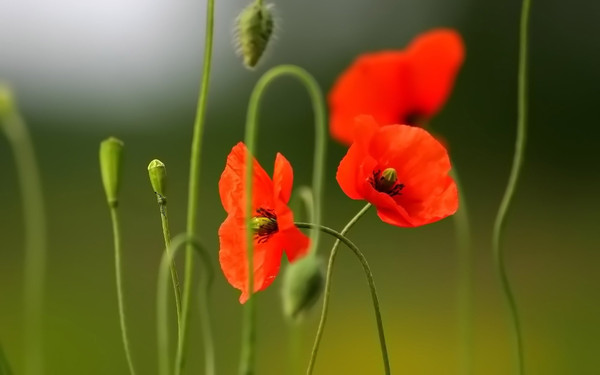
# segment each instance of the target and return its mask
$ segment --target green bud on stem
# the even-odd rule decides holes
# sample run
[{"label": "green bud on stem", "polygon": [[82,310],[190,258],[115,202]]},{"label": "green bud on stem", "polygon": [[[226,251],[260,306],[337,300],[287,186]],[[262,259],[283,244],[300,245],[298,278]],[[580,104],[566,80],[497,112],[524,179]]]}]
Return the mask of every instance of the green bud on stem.
[{"label": "green bud on stem", "polygon": [[274,26],[274,20],[271,11],[271,5],[263,5],[255,1],[243,10],[238,17],[236,23],[236,42],[244,63],[249,68],[254,68],[263,54],[267,46],[273,32]]},{"label": "green bud on stem", "polygon": [[167,174],[165,164],[157,159],[153,159],[148,166],[148,171],[150,182],[152,186],[153,190],[159,197],[159,198],[166,199],[167,178]]},{"label": "green bud on stem", "polygon": [[282,295],[283,311],[286,318],[296,322],[300,321],[310,310],[318,300],[322,293],[325,280],[323,262],[319,257],[310,254],[296,261],[288,266],[285,271],[282,288]]},{"label": "green bud on stem", "polygon": [[109,206],[116,207],[118,203],[118,195],[120,183],[120,178],[122,155],[124,145],[123,142],[118,139],[110,136],[109,138],[101,142],[99,154],[101,174],[103,184]]}]

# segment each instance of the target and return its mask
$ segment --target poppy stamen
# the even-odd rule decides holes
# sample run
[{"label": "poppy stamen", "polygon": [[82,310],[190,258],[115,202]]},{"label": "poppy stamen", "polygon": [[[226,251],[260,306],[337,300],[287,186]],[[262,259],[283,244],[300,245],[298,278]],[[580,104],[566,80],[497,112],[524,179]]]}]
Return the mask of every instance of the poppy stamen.
[{"label": "poppy stamen", "polygon": [[372,176],[368,178],[368,181],[374,189],[380,192],[385,193],[392,197],[397,195],[401,195],[401,190],[406,186],[401,183],[397,183],[397,171],[393,168],[388,168],[383,171],[379,170],[374,170]]},{"label": "poppy stamen", "polygon": [[278,232],[278,228],[277,217],[273,209],[266,209],[262,207],[256,210],[257,216],[252,217],[252,228],[254,232],[258,243],[263,243],[267,242],[272,235]]}]

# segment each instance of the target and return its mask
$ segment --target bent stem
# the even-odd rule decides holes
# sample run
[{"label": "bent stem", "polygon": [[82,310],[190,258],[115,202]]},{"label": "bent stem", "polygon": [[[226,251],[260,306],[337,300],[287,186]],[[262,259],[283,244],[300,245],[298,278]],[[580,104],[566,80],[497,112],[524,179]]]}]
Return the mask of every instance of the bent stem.
[{"label": "bent stem", "polygon": [[115,269],[119,314],[121,329],[123,343],[130,374],[135,375],[135,370],[133,364],[128,336],[126,318],[125,313],[123,292],[122,279],[121,252],[121,241],[119,217],[116,202],[110,205],[110,210],[113,232],[115,255]]},{"label": "bent stem", "polygon": [[42,324],[44,285],[46,266],[46,226],[44,205],[39,170],[36,160],[33,143],[24,121],[17,113],[9,115],[0,126],[3,130],[13,150],[22,198],[25,236],[24,285],[24,352],[26,356],[23,373],[27,375],[37,375],[43,373],[43,349]]},{"label": "bent stem", "polygon": [[[169,375],[169,362],[168,355],[169,341],[167,298],[167,279],[170,265],[173,264],[175,257],[180,250],[184,248],[182,245],[190,243],[202,260],[206,268],[203,274],[204,293],[200,294],[201,319],[203,343],[205,352],[205,375],[215,375],[215,357],[214,344],[210,320],[209,293],[212,284],[213,274],[210,258],[207,251],[201,244],[188,238],[183,234],[174,238],[171,244],[171,251],[163,253],[160,265],[157,289],[157,326],[159,374],[164,375]],[[174,373],[180,373],[180,369],[176,365]]]},{"label": "bent stem", "polygon": [[[201,155],[205,116],[212,57],[214,18],[214,0],[207,0],[205,41],[204,52],[203,69],[195,119],[191,149],[189,178],[186,232],[189,238],[195,238],[197,234],[198,205],[200,189]],[[191,293],[194,269],[193,257],[194,247],[188,242],[185,260],[185,275],[182,306],[182,316],[177,350],[176,365],[181,373],[185,364],[185,355],[187,340],[187,328],[189,320]]]},{"label": "bent stem", "polygon": [[[316,336],[313,346],[307,372],[308,375],[312,374],[315,364],[327,317],[331,288],[331,282],[334,264],[338,248],[340,241],[345,242],[339,238],[334,244],[331,251],[328,263],[324,296],[321,314]],[[388,357],[383,329],[380,316],[378,303],[375,293],[374,295],[374,284],[372,290],[373,301],[376,312],[379,336],[385,372],[385,374],[389,374],[390,370]],[[340,233],[343,237],[354,225],[368,210],[372,206],[368,202],[347,224]],[[323,231],[323,228],[318,228]]]},{"label": "bent stem", "polygon": [[456,238],[458,253],[458,284],[457,295],[459,319],[459,329],[461,341],[459,346],[461,361],[460,365],[462,374],[472,374],[472,341],[471,318],[472,314],[471,305],[471,286],[472,272],[470,238],[470,229],[467,206],[464,191],[462,186],[455,165],[449,173],[457,185],[460,205],[458,210],[453,216],[456,234]]},{"label": "bent stem", "polygon": [[[275,78],[285,75],[290,75],[298,79],[306,88],[310,96],[315,118],[315,148],[313,166],[313,191],[314,195],[313,208],[313,216],[316,223],[320,224],[321,216],[321,203],[323,187],[326,138],[325,106],[323,96],[317,82],[305,69],[292,65],[281,65],[267,71],[258,81],[251,95],[248,108],[245,136],[245,143],[250,156],[255,154],[258,125],[258,110],[261,99],[266,88]],[[244,307],[244,318],[241,356],[239,373],[243,375],[249,375],[254,373],[255,361],[255,352],[254,348],[256,339],[255,324],[255,310],[253,296],[254,292],[253,257],[253,234],[250,223],[252,212],[252,157],[248,157],[245,166],[245,198],[246,230],[248,273],[248,283],[249,297]],[[319,240],[319,231],[315,229],[311,235],[313,250],[317,247]]]},{"label": "bent stem", "polygon": [[524,358],[522,336],[515,297],[512,292],[506,271],[502,249],[502,239],[508,211],[514,195],[524,160],[527,132],[527,69],[529,16],[531,4],[531,0],[523,0],[520,24],[520,37],[518,70],[518,106],[517,135],[515,143],[515,150],[512,167],[507,186],[493,227],[492,248],[494,261],[505,298],[513,328],[516,369],[516,374],[524,374]]},{"label": "bent stem", "polygon": [[[373,304],[376,320],[382,355],[383,364],[386,375],[390,375],[390,370],[388,354],[385,339],[385,337],[379,302],[372,273],[366,259],[362,253],[354,243],[344,236],[344,231],[338,232],[330,228],[320,225],[318,226],[311,223],[294,223],[300,228],[316,228],[325,233],[333,236],[337,239],[333,249],[336,249],[338,244],[342,242],[354,253],[359,260],[363,268],[368,282]],[[330,291],[330,283],[332,260],[331,256],[327,276],[324,305],[325,307],[328,300]],[[318,333],[307,373],[308,374],[312,373],[314,362],[318,348],[318,343],[320,336]],[[344,229],[347,231],[354,220],[355,223],[370,206],[368,203],[348,224]],[[322,332],[322,327],[324,324],[324,318],[326,314],[326,308],[324,308],[322,314],[318,332]],[[335,252],[332,248],[332,254]]]}]

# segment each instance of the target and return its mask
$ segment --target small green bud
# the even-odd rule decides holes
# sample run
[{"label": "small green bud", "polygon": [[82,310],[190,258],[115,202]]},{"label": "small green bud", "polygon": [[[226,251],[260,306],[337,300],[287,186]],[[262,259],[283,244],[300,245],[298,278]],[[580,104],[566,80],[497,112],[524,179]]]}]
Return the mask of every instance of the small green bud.
[{"label": "small green bud", "polygon": [[379,186],[382,190],[383,191],[388,191],[392,189],[395,185],[397,181],[397,173],[395,169],[393,168],[387,168],[382,172],[381,177],[379,182]]},{"label": "small green bud", "polygon": [[11,89],[7,85],[0,83],[0,121],[2,121],[8,117],[16,111],[16,107],[14,97]]},{"label": "small green bud", "polygon": [[122,153],[124,145],[123,142],[118,139],[110,136],[109,138],[101,142],[99,155],[101,174],[103,184],[109,206],[116,207],[118,203],[118,194],[119,190]]},{"label": "small green bud", "polygon": [[323,291],[325,276],[324,278],[323,263],[321,258],[310,254],[287,266],[285,271],[282,288],[282,299],[284,315],[289,319],[296,322],[302,319],[310,310],[318,300]]},{"label": "small green bud", "polygon": [[158,195],[159,199],[166,199],[167,175],[166,168],[163,162],[157,159],[153,159],[148,166],[149,178],[154,192]]},{"label": "small green bud", "polygon": [[271,5],[261,5],[257,2],[253,2],[241,12],[236,21],[236,43],[238,47],[238,52],[242,55],[244,64],[249,68],[253,68],[258,62],[266,48],[273,32],[274,26],[274,20],[271,11]]}]

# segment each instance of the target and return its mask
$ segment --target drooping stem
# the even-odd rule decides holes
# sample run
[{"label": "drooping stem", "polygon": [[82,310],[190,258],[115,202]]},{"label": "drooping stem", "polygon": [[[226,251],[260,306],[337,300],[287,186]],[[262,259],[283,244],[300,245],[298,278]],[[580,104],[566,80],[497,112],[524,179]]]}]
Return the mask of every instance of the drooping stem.
[{"label": "drooping stem", "polygon": [[[171,251],[163,254],[160,264],[157,291],[157,323],[158,347],[159,375],[169,375],[169,367],[168,352],[169,344],[167,297],[167,277],[168,270],[178,252],[182,249],[184,244],[191,243],[196,252],[200,257],[205,268],[202,279],[203,286],[200,296],[201,319],[203,343],[205,352],[205,375],[215,375],[215,353],[210,318],[209,293],[213,277],[213,271],[207,250],[199,243],[188,238],[183,234],[175,237],[171,244]],[[175,373],[181,370],[176,366]]]},{"label": "drooping stem", "polygon": [[180,284],[178,274],[176,267],[175,258],[171,254],[171,239],[166,198],[158,193],[154,193],[157,195],[157,201],[159,206],[161,219],[162,229],[165,246],[165,250],[167,254],[172,260],[170,263],[170,271],[174,292],[174,296],[176,307],[178,332],[178,336],[181,335],[181,295]]},{"label": "drooping stem", "polygon": [[[385,375],[390,375],[390,368],[388,354],[385,339],[384,329],[380,309],[379,302],[372,273],[366,259],[357,246],[344,236],[344,231],[338,232],[330,228],[320,225],[318,226],[311,223],[294,223],[300,228],[316,228],[325,233],[333,236],[337,239],[332,251],[332,255],[341,241],[356,255],[359,260],[365,273],[368,282],[373,304],[376,319]],[[308,369],[306,374],[311,374],[313,370],[319,343],[327,311],[326,306],[322,312],[320,324]],[[324,307],[328,302],[330,291],[331,271],[334,257],[330,257],[330,263],[329,261],[324,301]],[[344,229],[347,231],[367,210],[371,204],[367,204],[348,224]]]},{"label": "drooping stem", "polygon": [[472,335],[471,324],[472,310],[471,306],[472,294],[472,265],[470,241],[470,228],[467,205],[463,188],[456,170],[456,166],[454,164],[450,174],[454,180],[458,188],[459,200],[459,209],[453,216],[456,234],[456,238],[458,254],[458,281],[457,296],[459,321],[460,343],[459,347],[460,353],[460,373],[464,375],[470,375],[472,372]]},{"label": "drooping stem", "polygon": [[24,121],[17,113],[13,113],[4,119],[0,125],[6,136],[13,150],[23,204],[23,211],[25,235],[24,286],[24,352],[26,356],[23,374],[28,375],[39,375],[44,373],[42,324],[44,287],[46,268],[46,224],[43,197],[39,171],[32,141]]},{"label": "drooping stem", "polygon": [[13,374],[8,360],[5,354],[1,345],[0,346],[0,375],[11,375]]},{"label": "drooping stem", "polygon": [[113,232],[115,256],[115,268],[117,291],[119,315],[121,330],[123,344],[130,373],[132,375],[136,375],[132,359],[128,334],[124,303],[122,279],[121,252],[121,241],[119,217],[118,213],[117,204],[115,203],[110,206],[110,210]]},{"label": "drooping stem", "polygon": [[[285,75],[290,75],[298,79],[306,88],[310,96],[315,118],[315,146],[313,166],[313,189],[314,199],[313,214],[315,222],[320,224],[321,216],[321,202],[323,187],[325,154],[326,150],[326,128],[324,99],[317,82],[308,72],[301,68],[293,65],[281,65],[267,71],[258,81],[251,95],[248,108],[245,138],[245,142],[250,155],[254,155],[256,148],[256,139],[258,128],[258,114],[260,101],[266,88],[275,78]],[[239,374],[244,375],[250,375],[254,373],[255,354],[255,310],[253,298],[254,286],[253,271],[254,267],[253,260],[253,234],[250,225],[252,206],[252,157],[246,159],[245,178],[245,201],[247,248],[249,298],[244,307],[244,314],[242,346]],[[311,236],[313,249],[318,246],[319,238],[319,230],[313,230]]]},{"label": "drooping stem", "polygon": [[[213,40],[214,18],[214,0],[207,0],[205,42],[203,68],[194,126],[190,160],[187,219],[186,230],[188,237],[193,238],[197,237],[197,230],[198,206],[200,190],[201,155],[204,126],[210,74],[211,70]],[[185,269],[185,276],[182,303],[182,316],[176,358],[176,365],[181,373],[185,364],[185,355],[187,340],[187,329],[189,318],[194,268],[193,257],[194,248],[190,243],[186,246]]]},{"label": "drooping stem", "polygon": [[502,248],[503,231],[506,223],[507,214],[514,195],[524,160],[527,132],[527,103],[528,43],[529,17],[531,4],[531,0],[523,0],[520,24],[520,38],[518,72],[518,108],[517,133],[512,167],[506,189],[497,214],[493,229],[492,244],[493,256],[499,278],[505,297],[512,324],[516,365],[515,373],[521,375],[525,373],[524,366],[522,335],[515,297],[512,292],[506,270]]}]

